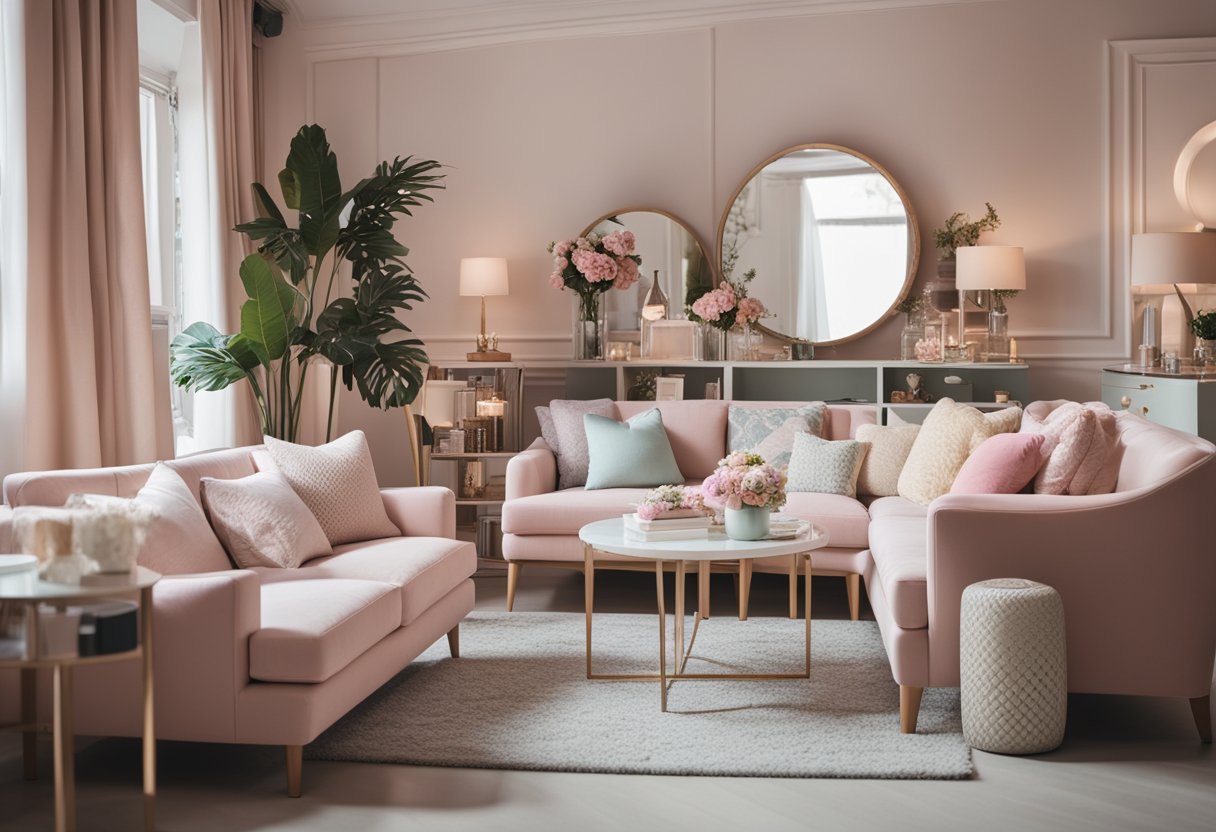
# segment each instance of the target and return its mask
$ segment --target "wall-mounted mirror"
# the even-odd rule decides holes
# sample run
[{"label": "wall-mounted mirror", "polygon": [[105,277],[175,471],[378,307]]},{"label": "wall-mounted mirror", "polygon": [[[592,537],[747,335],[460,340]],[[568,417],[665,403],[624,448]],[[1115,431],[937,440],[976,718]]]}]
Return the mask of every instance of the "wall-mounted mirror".
[{"label": "wall-mounted mirror", "polygon": [[827,345],[858,339],[882,323],[911,286],[919,262],[919,234],[914,210],[900,186],[883,167],[857,151],[831,144],[808,144],[784,150],[764,161],[746,177],[729,201],[718,230],[717,251],[724,270],[738,280],[752,267],[757,271],[748,293],[762,301],[773,315],[762,322],[773,333]]},{"label": "wall-mounted mirror", "polygon": [[708,255],[699,239],[682,220],[670,213],[653,208],[631,208],[607,214],[588,225],[580,234],[585,235],[592,231],[604,235],[619,230],[632,231],[636,238],[636,252],[643,259],[639,268],[641,279],[627,290],[615,290],[605,293],[607,325],[611,338],[626,339],[638,333],[642,303],[653,281],[655,269],[659,272],[660,286],[668,299],[671,317],[682,318],[685,294],[689,286],[712,286],[713,278]]}]

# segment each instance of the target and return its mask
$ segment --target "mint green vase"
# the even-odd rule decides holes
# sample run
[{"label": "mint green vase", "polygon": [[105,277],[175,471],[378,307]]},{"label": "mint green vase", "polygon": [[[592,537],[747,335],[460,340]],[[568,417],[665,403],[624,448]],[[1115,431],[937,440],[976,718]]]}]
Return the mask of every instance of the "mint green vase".
[{"label": "mint green vase", "polygon": [[766,508],[750,506],[745,506],[739,509],[725,508],[725,532],[728,537],[735,540],[750,541],[764,539],[770,532],[770,509]]}]

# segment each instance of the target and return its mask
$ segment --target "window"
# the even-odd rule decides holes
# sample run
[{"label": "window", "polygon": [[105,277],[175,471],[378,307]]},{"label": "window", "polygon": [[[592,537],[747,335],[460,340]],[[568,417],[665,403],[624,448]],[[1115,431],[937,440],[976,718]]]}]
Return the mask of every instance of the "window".
[{"label": "window", "polygon": [[[173,79],[145,69],[141,71],[139,92],[142,169],[150,302],[152,307],[154,343],[167,351],[169,341],[180,331],[182,324],[182,296],[180,187],[177,146],[177,94]],[[186,433],[191,405],[190,397],[179,388],[170,386],[175,435]]]}]

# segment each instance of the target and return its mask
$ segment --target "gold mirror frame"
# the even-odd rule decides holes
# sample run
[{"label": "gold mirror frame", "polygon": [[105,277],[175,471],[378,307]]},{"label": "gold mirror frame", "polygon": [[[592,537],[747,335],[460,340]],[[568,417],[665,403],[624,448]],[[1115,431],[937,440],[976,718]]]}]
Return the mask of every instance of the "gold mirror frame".
[{"label": "gold mirror frame", "polygon": [[741,193],[764,168],[789,154],[806,150],[832,150],[853,156],[865,162],[884,177],[900,198],[908,218],[911,249],[904,283],[891,306],[870,325],[864,329],[846,337],[828,341],[809,342],[799,337],[776,331],[761,324],[755,325],[763,334],[785,343],[812,343],[817,347],[833,346],[857,340],[874,331],[894,314],[895,308],[912,286],[918,271],[921,248],[919,227],[915,211],[905,191],[886,168],[868,156],[852,148],[829,143],[807,143],[786,148],[774,153],[752,169],[743,179],[727,201],[718,225],[715,246],[717,262],[711,266],[718,275],[721,271],[725,226],[731,210]]},{"label": "gold mirror frame", "polygon": [[[720,270],[712,261],[705,243],[689,224],[676,214],[662,209],[642,206],[644,207],[629,207],[606,213],[589,224],[580,232],[579,236],[585,236],[603,222],[630,213],[651,213],[661,215],[681,227],[697,245],[705,262],[710,282],[710,288],[717,285]],[[687,286],[683,286],[681,294],[678,298],[668,298],[673,310],[683,312]],[[644,261],[641,267],[644,278],[647,266]]]}]

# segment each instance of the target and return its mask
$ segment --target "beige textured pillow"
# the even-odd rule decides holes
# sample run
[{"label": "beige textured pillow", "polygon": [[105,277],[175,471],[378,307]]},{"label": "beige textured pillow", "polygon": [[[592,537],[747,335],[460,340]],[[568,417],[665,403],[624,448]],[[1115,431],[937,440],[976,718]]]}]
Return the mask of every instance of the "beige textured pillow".
[{"label": "beige textured pillow", "polygon": [[898,480],[898,494],[915,503],[927,505],[938,497],[949,492],[954,480],[966,459],[979,444],[992,435],[1016,431],[1021,422],[1021,408],[1008,408],[986,414],[973,407],[958,404],[950,398],[942,398],[931,410],[916,437]]},{"label": "beige textured pillow", "polygon": [[884,496],[897,496],[899,477],[920,429],[919,425],[882,426],[874,424],[865,424],[858,427],[855,436],[856,440],[869,446],[857,482],[857,493],[861,495]]},{"label": "beige textured pillow", "polygon": [[[151,510],[156,516],[148,530],[144,543],[137,556],[138,564],[165,575],[188,574],[228,570],[233,567],[219,541],[209,525],[203,510],[181,476],[172,469],[162,463],[156,465],[145,484],[132,501]],[[70,496],[68,506],[84,508],[123,505],[131,501],[115,496],[85,494]]]},{"label": "beige textured pillow", "polygon": [[332,554],[332,549],[319,523],[282,475],[274,472],[260,472],[240,479],[201,478],[200,487],[204,507],[216,535],[234,561],[242,568],[263,567],[294,568],[312,558]]},{"label": "beige textured pillow", "polygon": [[366,438],[362,431],[353,431],[328,444],[316,447],[293,444],[265,436],[267,450],[276,467],[318,521],[331,545],[382,538],[400,536],[401,532],[389,519],[384,507]]}]

